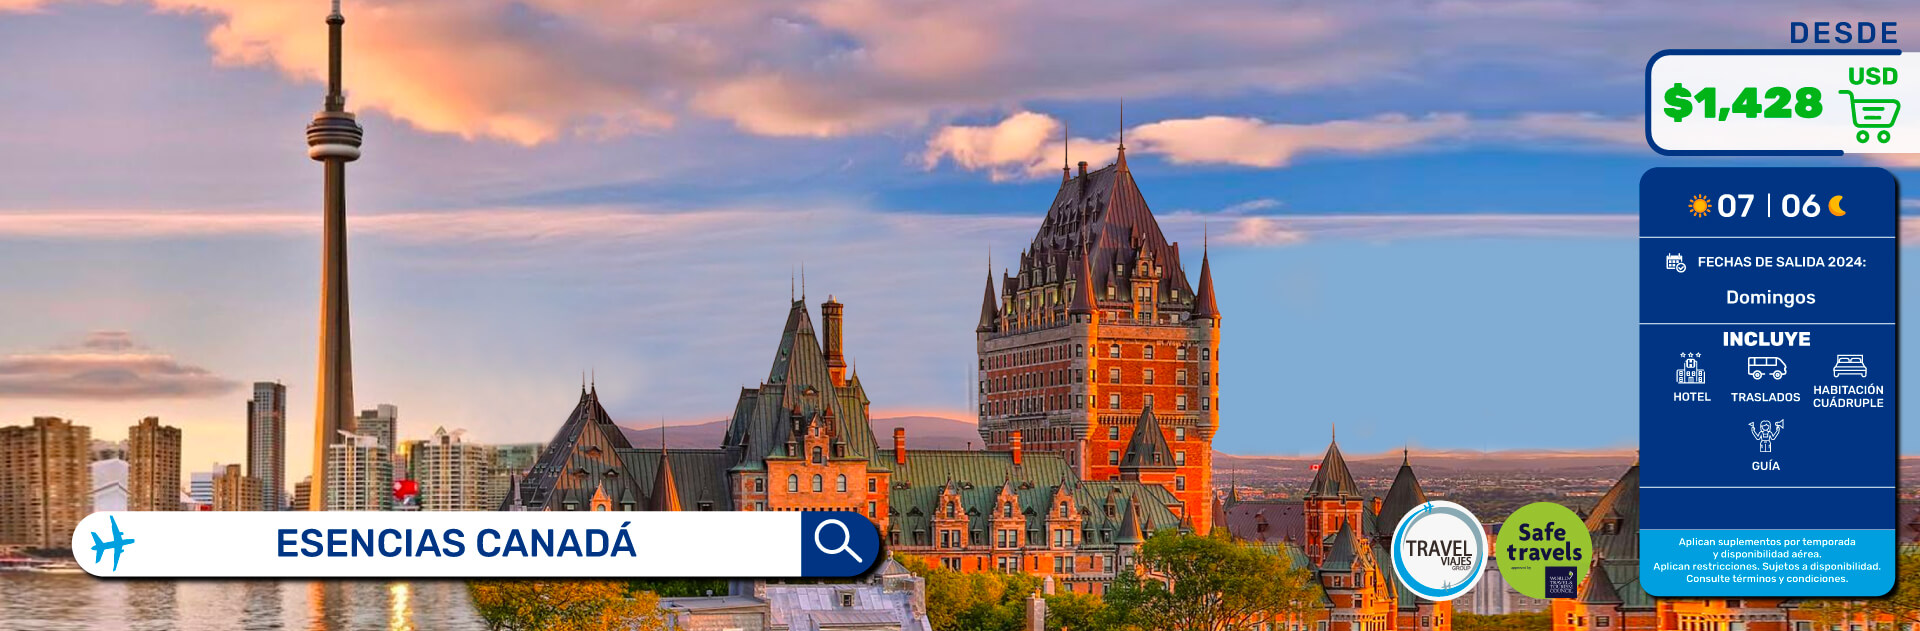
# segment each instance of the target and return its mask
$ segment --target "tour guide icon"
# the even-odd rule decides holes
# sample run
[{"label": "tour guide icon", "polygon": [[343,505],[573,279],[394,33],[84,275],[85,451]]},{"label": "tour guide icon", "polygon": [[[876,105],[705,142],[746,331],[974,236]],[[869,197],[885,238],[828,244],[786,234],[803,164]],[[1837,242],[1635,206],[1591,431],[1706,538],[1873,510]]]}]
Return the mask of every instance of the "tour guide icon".
[{"label": "tour guide icon", "polygon": [[1760,421],[1757,426],[1753,422],[1749,423],[1751,435],[1759,442],[1759,452],[1766,453],[1771,453],[1771,442],[1779,437],[1784,428],[1784,419],[1778,422]]},{"label": "tour guide icon", "polygon": [[1859,129],[1855,139],[1860,143],[1868,143],[1870,136],[1869,129],[1879,129],[1877,136],[1878,142],[1885,143],[1891,141],[1891,134],[1888,128],[1892,127],[1900,110],[1900,102],[1895,99],[1860,99],[1850,90],[1838,90],[1848,96],[1851,102],[1851,112],[1853,125]]}]

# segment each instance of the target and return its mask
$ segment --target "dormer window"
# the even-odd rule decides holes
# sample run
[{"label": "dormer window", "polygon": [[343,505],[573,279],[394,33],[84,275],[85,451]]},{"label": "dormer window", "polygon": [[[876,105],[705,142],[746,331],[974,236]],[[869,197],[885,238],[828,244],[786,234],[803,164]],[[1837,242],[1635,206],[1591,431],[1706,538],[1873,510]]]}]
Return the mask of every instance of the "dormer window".
[{"label": "dormer window", "polygon": [[1003,518],[1010,518],[1014,516],[1013,505],[1011,502],[1003,502]]}]

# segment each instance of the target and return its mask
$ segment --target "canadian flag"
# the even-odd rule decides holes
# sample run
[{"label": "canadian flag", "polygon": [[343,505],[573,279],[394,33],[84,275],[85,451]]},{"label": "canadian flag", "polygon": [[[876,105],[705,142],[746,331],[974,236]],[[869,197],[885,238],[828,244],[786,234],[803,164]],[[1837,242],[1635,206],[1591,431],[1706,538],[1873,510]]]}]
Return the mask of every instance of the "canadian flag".
[{"label": "canadian flag", "polygon": [[1310,471],[1317,471],[1321,468],[1321,464],[1316,463],[1309,466]]}]

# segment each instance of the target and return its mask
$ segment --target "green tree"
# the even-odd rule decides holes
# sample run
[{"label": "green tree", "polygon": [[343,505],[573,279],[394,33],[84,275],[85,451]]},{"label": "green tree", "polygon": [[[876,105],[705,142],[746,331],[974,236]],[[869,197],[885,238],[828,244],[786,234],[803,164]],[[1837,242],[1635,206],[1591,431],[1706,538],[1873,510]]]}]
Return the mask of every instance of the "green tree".
[{"label": "green tree", "polygon": [[1321,603],[1320,588],[1308,570],[1262,547],[1232,541],[1222,532],[1208,537],[1169,530],[1154,534],[1143,544],[1136,561],[1146,575],[1127,573],[1115,581],[1105,597],[1111,618],[1147,629],[1174,631],[1243,631],[1272,618],[1305,614]]},{"label": "green tree", "polygon": [[468,588],[471,603],[484,622],[494,631],[666,631],[666,615],[659,608],[657,596],[650,592],[634,592],[622,581],[469,581]]},{"label": "green tree", "polygon": [[679,578],[677,579],[649,579],[628,581],[627,586],[631,592],[651,592],[660,597],[678,597],[723,596],[728,594],[728,585],[725,579],[707,579]]},{"label": "green tree", "polygon": [[1484,615],[1456,612],[1452,618],[1454,631],[1548,631],[1551,627],[1551,619],[1549,613],[1516,613],[1496,615]]},{"label": "green tree", "polygon": [[1114,631],[1121,628],[1113,621],[1105,604],[1099,597],[1093,595],[1067,592],[1044,597],[1047,603],[1045,624],[1047,631]]},{"label": "green tree", "polygon": [[926,580],[928,618],[934,629],[964,629],[976,631],[1019,631],[1025,627],[1026,598],[1037,591],[1040,580],[1029,575],[992,572],[964,573],[929,564],[926,560],[908,555],[897,555],[896,559],[912,572]]}]

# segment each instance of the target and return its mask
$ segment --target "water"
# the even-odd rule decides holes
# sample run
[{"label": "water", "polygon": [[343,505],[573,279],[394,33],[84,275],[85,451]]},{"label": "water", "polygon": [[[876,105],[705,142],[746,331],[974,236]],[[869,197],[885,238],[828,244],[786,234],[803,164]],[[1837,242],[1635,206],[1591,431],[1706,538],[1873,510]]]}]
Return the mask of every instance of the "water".
[{"label": "water", "polygon": [[104,580],[83,574],[0,572],[0,631],[129,630],[361,630],[482,631],[486,628],[473,611],[463,582],[300,581],[186,581]]}]

